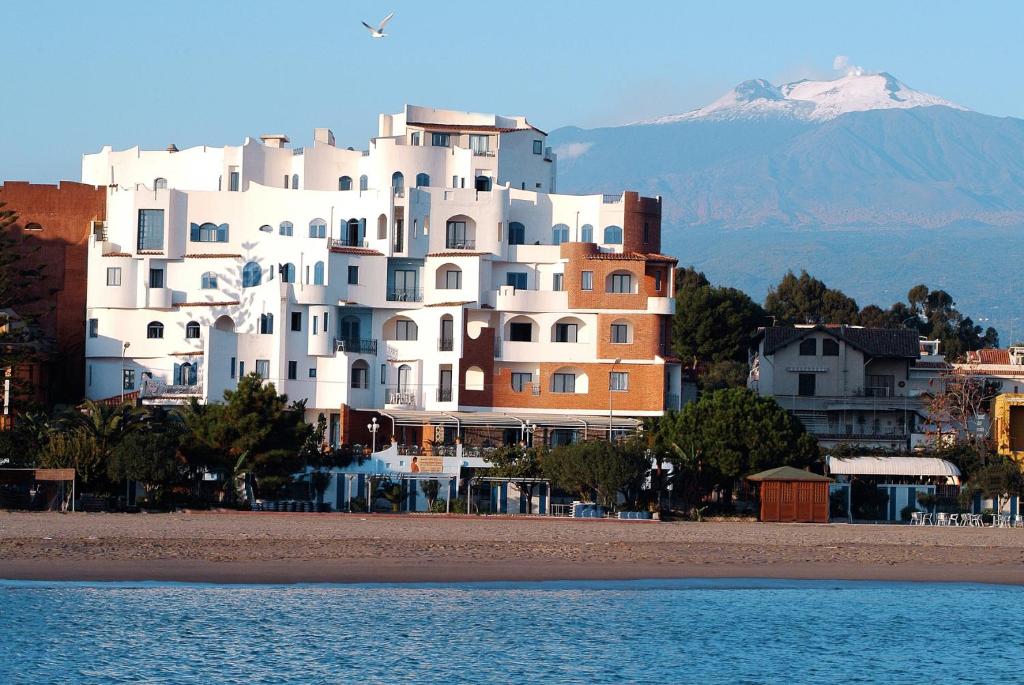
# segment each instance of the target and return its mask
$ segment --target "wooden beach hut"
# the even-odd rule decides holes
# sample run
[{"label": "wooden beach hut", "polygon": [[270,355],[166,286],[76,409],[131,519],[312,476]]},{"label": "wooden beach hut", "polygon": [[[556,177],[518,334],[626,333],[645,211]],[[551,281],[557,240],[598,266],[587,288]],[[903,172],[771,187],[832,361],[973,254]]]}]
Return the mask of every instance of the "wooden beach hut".
[{"label": "wooden beach hut", "polygon": [[760,485],[760,520],[764,522],[808,522],[827,523],[829,519],[829,478],[788,466],[783,466],[748,476],[747,479]]}]

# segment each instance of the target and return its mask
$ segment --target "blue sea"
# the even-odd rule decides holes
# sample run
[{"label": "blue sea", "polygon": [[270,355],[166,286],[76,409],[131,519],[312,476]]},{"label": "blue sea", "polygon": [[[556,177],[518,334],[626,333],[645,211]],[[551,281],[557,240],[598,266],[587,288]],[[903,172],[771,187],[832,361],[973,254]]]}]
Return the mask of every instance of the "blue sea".
[{"label": "blue sea", "polygon": [[0,683],[64,683],[462,683],[1011,683],[1024,682],[1024,588],[997,585],[761,580],[656,581],[430,585],[225,586],[221,585],[65,583],[0,581]]}]

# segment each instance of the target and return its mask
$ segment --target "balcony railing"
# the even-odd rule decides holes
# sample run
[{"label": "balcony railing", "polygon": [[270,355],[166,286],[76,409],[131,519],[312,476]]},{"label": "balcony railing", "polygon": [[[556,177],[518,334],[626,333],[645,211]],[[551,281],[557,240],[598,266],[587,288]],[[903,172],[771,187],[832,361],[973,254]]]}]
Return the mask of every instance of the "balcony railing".
[{"label": "balcony railing", "polygon": [[359,247],[364,248],[368,247],[368,240],[363,240],[344,238],[330,238],[328,241],[328,248],[339,247]]},{"label": "balcony railing", "polygon": [[422,302],[423,298],[423,288],[398,288],[396,289],[390,289],[387,293],[386,301],[409,302]]},{"label": "balcony railing", "polygon": [[439,387],[436,394],[438,402],[448,402],[452,401],[452,387]]},{"label": "balcony railing", "polygon": [[390,405],[411,406],[413,407],[417,405],[418,387],[411,386],[393,387],[389,387],[386,391],[386,403]]},{"label": "balcony railing", "polygon": [[820,432],[811,430],[809,431],[816,439],[823,440],[830,440],[854,443],[869,441],[885,441],[906,440],[909,436],[909,434],[901,430],[894,432],[846,433],[848,432]]},{"label": "balcony railing", "polygon": [[486,157],[495,157],[495,152],[491,150],[479,150],[473,149],[473,156]]},{"label": "balcony railing", "polygon": [[513,383],[512,388],[514,392],[527,392],[535,396],[539,396],[541,393],[541,386],[539,382],[527,382],[518,384]]},{"label": "balcony railing", "polygon": [[377,355],[377,339],[365,339],[335,338],[336,352],[342,352],[352,354],[364,354]]},{"label": "balcony railing", "polygon": [[145,379],[142,383],[140,390],[141,397],[156,397],[179,396],[184,397],[201,396],[203,391],[201,381],[194,384],[169,384],[159,381],[151,379]]},{"label": "balcony railing", "polygon": [[475,249],[475,240],[471,239],[458,239],[449,237],[446,241],[446,249],[472,250]]},{"label": "balcony railing", "polygon": [[452,351],[454,346],[454,340],[451,338],[438,338],[438,351]]},{"label": "balcony railing", "polygon": [[603,194],[602,199],[604,204],[615,204],[619,202],[622,198],[622,194]]},{"label": "balcony railing", "polygon": [[392,189],[394,197],[399,198],[405,198],[405,188],[394,188]]}]

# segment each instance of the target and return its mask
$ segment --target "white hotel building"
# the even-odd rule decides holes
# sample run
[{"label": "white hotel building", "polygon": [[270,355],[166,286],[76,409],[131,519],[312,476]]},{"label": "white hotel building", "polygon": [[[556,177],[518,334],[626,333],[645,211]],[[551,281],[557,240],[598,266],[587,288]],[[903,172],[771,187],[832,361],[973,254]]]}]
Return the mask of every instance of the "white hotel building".
[{"label": "white hotel building", "polygon": [[675,260],[659,254],[661,201],[635,194],[575,196],[555,194],[555,161],[543,133],[524,119],[408,106],[401,113],[379,116],[379,133],[365,150],[336,147],[332,131],[317,128],[313,146],[291,149],[286,135],[268,135],[236,147],[113,151],[109,147],[83,158],[83,182],[108,186],[107,221],[90,239],[88,270],[87,396],[96,399],[138,395],[145,404],[219,401],[243,374],[256,372],[292,399],[305,399],[310,422],[322,413],[329,419],[331,443],[369,443],[366,421],[375,415],[383,426],[378,445],[393,434],[401,441],[520,438],[531,431],[555,442],[629,427],[680,403],[680,366],[667,356]]}]

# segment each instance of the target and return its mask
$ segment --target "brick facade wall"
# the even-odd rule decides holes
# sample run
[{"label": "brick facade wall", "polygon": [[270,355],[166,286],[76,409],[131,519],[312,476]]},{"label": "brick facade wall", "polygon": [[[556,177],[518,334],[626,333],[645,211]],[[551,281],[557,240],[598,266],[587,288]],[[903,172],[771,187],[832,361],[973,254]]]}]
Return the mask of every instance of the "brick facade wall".
[{"label": "brick facade wall", "polygon": [[[661,198],[642,197],[636,192],[628,191],[624,193],[624,233],[623,252],[654,253],[660,253],[661,247]],[[644,241],[644,223],[647,223],[647,240]]]}]

